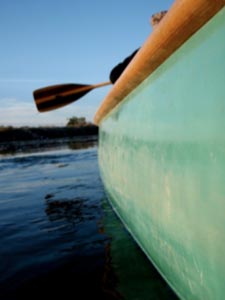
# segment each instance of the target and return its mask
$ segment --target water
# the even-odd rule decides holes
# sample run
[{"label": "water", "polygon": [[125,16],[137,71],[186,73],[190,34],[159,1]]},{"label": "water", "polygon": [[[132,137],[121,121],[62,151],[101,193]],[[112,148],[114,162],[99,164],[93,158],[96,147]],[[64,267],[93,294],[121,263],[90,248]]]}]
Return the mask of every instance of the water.
[{"label": "water", "polygon": [[177,299],[176,297],[129,235],[112,210],[105,196],[104,190],[99,173],[97,157],[97,142],[84,140],[81,144],[77,142],[39,149],[26,149],[21,152],[5,153],[0,156],[0,291],[0,300],[32,299],[33,296],[42,298],[48,295],[65,299],[87,299],[84,297],[103,299],[138,299],[143,300],[156,299]]}]

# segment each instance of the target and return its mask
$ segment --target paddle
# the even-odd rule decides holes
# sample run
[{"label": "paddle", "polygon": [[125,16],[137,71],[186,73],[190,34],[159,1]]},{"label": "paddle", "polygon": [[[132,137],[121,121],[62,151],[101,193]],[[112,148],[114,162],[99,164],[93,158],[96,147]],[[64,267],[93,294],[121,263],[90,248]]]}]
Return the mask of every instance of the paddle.
[{"label": "paddle", "polygon": [[56,109],[60,108],[73,102],[76,101],[83,96],[92,90],[99,87],[105,86],[111,84],[111,82],[105,82],[93,85],[77,84],[63,84],[50,86],[38,89],[33,92],[35,103],[39,112],[45,112]]}]

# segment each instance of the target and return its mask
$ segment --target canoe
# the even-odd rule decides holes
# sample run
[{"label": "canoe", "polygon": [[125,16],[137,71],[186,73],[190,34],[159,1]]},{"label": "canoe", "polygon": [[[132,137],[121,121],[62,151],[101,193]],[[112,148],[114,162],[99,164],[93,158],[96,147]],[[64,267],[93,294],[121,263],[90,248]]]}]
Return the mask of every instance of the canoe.
[{"label": "canoe", "polygon": [[135,57],[109,92],[95,114],[95,122],[99,127],[99,147],[98,151],[100,171],[108,198],[114,210],[140,247],[172,288],[180,299],[225,299],[225,219],[224,215],[225,205],[225,43],[224,35],[225,29],[225,0],[176,0],[156,29],[152,32]]}]

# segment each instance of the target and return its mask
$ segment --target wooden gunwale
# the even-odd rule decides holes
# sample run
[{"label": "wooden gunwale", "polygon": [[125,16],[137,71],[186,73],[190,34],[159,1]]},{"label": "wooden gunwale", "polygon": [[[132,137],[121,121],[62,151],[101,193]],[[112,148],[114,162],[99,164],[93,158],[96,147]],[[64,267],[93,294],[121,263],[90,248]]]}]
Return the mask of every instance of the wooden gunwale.
[{"label": "wooden gunwale", "polygon": [[157,27],[151,34],[126,69],[114,85],[95,114],[94,121],[96,125],[99,125],[105,116],[121,102],[132,91],[153,72],[171,55],[218,12],[225,6],[225,0],[176,0],[168,12]]}]

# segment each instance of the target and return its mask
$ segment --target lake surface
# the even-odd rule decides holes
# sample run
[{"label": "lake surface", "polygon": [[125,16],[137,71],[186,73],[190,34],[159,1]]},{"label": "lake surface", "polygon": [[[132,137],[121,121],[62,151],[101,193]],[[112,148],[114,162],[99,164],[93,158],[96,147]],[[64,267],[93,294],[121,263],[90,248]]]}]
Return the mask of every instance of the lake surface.
[{"label": "lake surface", "polygon": [[58,297],[65,299],[84,299],[88,298],[107,299],[147,300],[152,299],[178,299],[154,268],[130,236],[114,213],[106,198],[98,169],[97,148],[97,142],[92,140],[81,141],[48,145],[40,149],[22,147],[22,151],[10,153],[4,151],[0,156],[0,299],[4,300],[31,299],[35,296],[42,299],[49,294],[51,298]]}]

